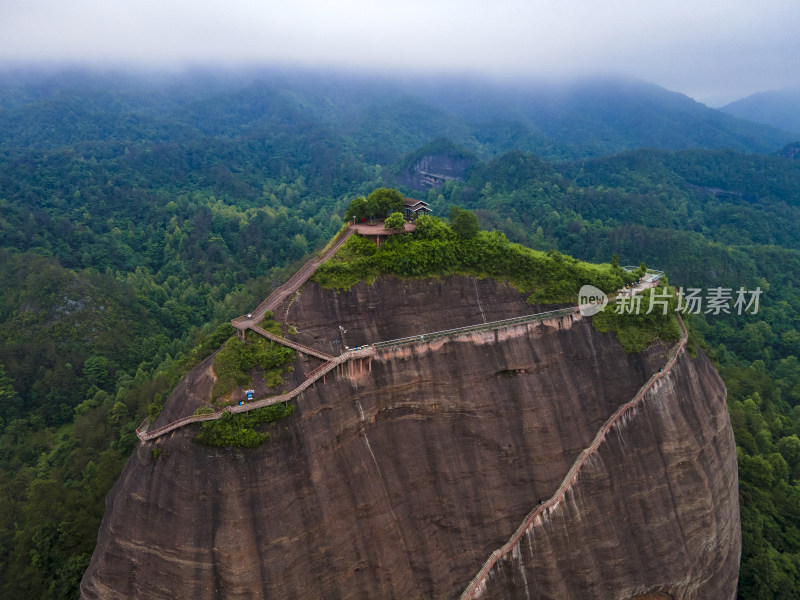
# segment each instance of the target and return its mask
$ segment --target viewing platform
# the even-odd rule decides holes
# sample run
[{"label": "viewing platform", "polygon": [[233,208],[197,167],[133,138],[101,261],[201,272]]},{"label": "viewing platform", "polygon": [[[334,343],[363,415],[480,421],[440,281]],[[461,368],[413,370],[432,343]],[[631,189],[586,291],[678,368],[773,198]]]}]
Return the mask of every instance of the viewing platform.
[{"label": "viewing platform", "polygon": [[403,233],[410,233],[414,231],[417,226],[412,222],[406,222],[403,229],[398,228],[394,229],[385,229],[383,221],[377,221],[373,223],[364,222],[355,224],[355,233],[374,241],[380,246],[381,239],[386,239],[388,236]]}]

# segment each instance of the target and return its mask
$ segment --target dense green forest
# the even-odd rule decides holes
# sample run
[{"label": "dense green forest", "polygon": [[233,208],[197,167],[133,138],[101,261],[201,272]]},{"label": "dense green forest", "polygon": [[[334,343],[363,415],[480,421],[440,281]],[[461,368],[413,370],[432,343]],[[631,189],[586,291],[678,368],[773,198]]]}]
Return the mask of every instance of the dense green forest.
[{"label": "dense green forest", "polygon": [[[441,189],[403,191],[429,200],[438,216],[449,216],[452,204],[475,211],[484,227],[505,235],[481,233],[469,243],[520,242],[538,251],[543,265],[555,264],[560,253],[606,264],[616,252],[622,264],[647,264],[667,271],[674,286],[763,289],[758,314],[696,315],[691,319],[724,377],[739,454],[743,543],[741,598],[800,597],[800,226],[800,163],[773,154],[792,139],[785,134],[728,117],[647,85],[582,85],[562,95],[561,111],[553,110],[552,95],[520,88],[495,95],[476,85],[384,82],[275,74],[257,79],[196,76],[160,80],[66,73],[50,76],[0,75],[0,448],[0,596],[11,598],[74,598],[93,549],[106,495],[137,443],[134,431],[154,400],[162,403],[184,372],[230,337],[229,319],[250,309],[338,230],[350,201],[387,184],[417,149],[444,135],[479,161],[462,181],[450,181]],[[433,227],[428,244],[460,245],[440,238]],[[575,273],[559,263],[567,279]]]}]

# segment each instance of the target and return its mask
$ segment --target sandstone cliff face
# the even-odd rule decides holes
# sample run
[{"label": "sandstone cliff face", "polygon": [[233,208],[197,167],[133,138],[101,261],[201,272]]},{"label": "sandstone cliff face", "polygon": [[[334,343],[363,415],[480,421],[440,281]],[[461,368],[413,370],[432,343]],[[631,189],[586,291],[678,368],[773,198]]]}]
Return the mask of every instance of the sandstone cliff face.
[{"label": "sandstone cliff face", "polygon": [[[617,407],[629,400],[663,360],[667,347],[658,345],[639,355],[627,356],[614,338],[575,316],[398,348],[354,364],[314,385],[298,399],[296,414],[272,427],[267,443],[256,449],[211,449],[191,443],[198,426],[185,427],[139,447],[110,493],[97,547],[82,584],[83,598],[457,598],[493,550],[504,544],[537,502],[553,495],[575,459]],[[705,359],[683,356],[679,365],[580,475],[568,501],[528,534],[519,555],[499,562],[483,590],[485,598],[627,598],[662,590],[677,597],[731,597],[738,567],[739,541],[735,453],[721,381]],[[341,293],[322,291],[311,283],[283,314],[300,329],[299,340],[322,349],[357,344],[535,312],[514,289],[494,281],[463,278],[406,282],[388,278]],[[177,391],[168,403],[185,404],[186,389],[200,395],[209,374],[200,365],[196,384]],[[301,382],[305,359],[300,358],[293,376]],[[163,449],[159,459],[152,458],[155,444]]]},{"label": "sandstone cliff face", "polygon": [[508,284],[489,279],[454,277],[416,281],[406,281],[386,276],[373,285],[359,283],[349,290],[336,292],[324,290],[313,283],[307,285],[298,298],[292,300],[275,313],[298,330],[297,341],[329,353],[339,354],[344,345],[354,347],[379,341],[443,330],[541,312],[560,307],[527,304],[524,296]]},{"label": "sandstone cliff face", "polygon": [[475,598],[617,598],[622,599],[735,598],[741,545],[735,453],[730,451],[734,443],[725,405],[724,389],[717,384],[715,372],[706,359],[691,360],[684,352],[673,370],[614,428],[583,468],[561,503],[535,521],[509,555],[497,563]]}]

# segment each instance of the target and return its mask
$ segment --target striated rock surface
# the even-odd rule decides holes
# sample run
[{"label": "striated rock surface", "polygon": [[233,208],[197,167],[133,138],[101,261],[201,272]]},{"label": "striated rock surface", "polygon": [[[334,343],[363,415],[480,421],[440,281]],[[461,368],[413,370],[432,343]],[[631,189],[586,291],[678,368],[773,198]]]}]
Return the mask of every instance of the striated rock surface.
[{"label": "striated rock surface", "polygon": [[611,429],[595,454],[589,457],[560,503],[536,519],[509,553],[495,564],[472,598],[586,598],[653,599],[703,598],[735,599],[741,546],[736,455],[730,449],[734,443],[725,403],[724,389],[718,385],[716,373],[705,358],[692,359],[683,352],[671,372]]},{"label": "striated rock surface", "polygon": [[417,190],[424,190],[441,187],[449,180],[463,180],[466,170],[476,162],[473,158],[452,155],[448,153],[428,154],[424,155],[403,170],[399,178],[399,182]]},{"label": "striated rock surface", "polygon": [[[139,447],[110,493],[95,553],[81,585],[83,598],[457,598],[493,551],[506,542],[538,500],[550,497],[601,426],[662,364],[669,347],[657,345],[638,355],[626,355],[615,339],[576,315],[456,338],[398,347],[329,374],[298,398],[296,414],[272,426],[269,440],[257,449],[211,449],[191,442],[199,426],[188,426]],[[739,540],[735,452],[720,379],[704,357],[693,359],[683,354],[678,365],[582,471],[568,501],[548,515],[525,540],[517,556],[498,562],[482,591],[485,598],[646,597],[730,597],[737,576]],[[388,278],[344,292],[324,291],[310,283],[281,315],[299,328],[298,340],[321,349],[359,344],[536,312],[514,288],[491,280],[457,277],[409,282]],[[195,402],[209,386],[208,365],[200,365],[166,404]],[[306,367],[301,356],[293,376],[298,384]]]},{"label": "striated rock surface", "polygon": [[308,284],[299,296],[275,313],[297,328],[297,341],[326,352],[338,354],[344,345],[353,347],[376,342],[494,321],[557,309],[562,306],[532,305],[526,302],[525,296],[508,284],[487,278],[481,279],[453,276],[448,278],[407,281],[391,277],[382,277],[374,286],[361,282],[353,286],[350,290],[334,292],[322,289],[314,283]]}]

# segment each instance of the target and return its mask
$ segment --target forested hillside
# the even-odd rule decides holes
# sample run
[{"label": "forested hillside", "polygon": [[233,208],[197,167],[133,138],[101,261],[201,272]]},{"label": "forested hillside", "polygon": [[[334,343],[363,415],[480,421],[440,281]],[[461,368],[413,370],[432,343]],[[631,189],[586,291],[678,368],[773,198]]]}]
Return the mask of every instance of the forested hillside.
[{"label": "forested hillside", "polygon": [[393,182],[399,160],[442,136],[483,161],[467,172],[467,179],[427,192],[437,215],[445,217],[453,204],[475,210],[483,224],[538,250],[558,250],[581,259],[652,265],[666,270],[675,286],[763,289],[758,315],[698,315],[691,320],[718,362],[729,391],[729,404],[739,447],[744,551],[740,594],[746,598],[795,597],[800,586],[800,365],[800,230],[800,165],[771,154],[792,141],[792,136],[723,115],[653,86],[594,84],[559,90],[496,89],[459,83],[392,82],[269,73],[258,78],[189,76],[154,80],[70,73],[53,76],[2,75],[0,84],[0,487],[0,597],[73,598],[92,551],[106,495],[136,443],[134,429],[155,401],[156,407],[189,367],[218,348],[231,333],[227,320],[252,308],[305,257],[338,230],[350,199]]},{"label": "forested hillside", "polygon": [[[70,72],[48,75],[0,74],[0,127],[5,145],[50,149],[103,141],[124,152],[124,144],[137,141],[155,144],[183,144],[207,136],[235,139],[283,138],[301,130],[317,151],[343,149],[368,165],[386,165],[441,136],[486,159],[517,148],[554,160],[607,155],[641,147],[677,150],[695,147],[769,153],[795,140],[795,134],[747,121],[709,108],[685,96],[642,81],[620,78],[594,78],[570,83],[473,81],[454,78],[407,79],[272,70],[225,74],[183,74],[150,78]],[[308,162],[310,148],[300,145],[287,154],[279,147],[278,157],[305,163],[310,168],[324,168]]]}]

